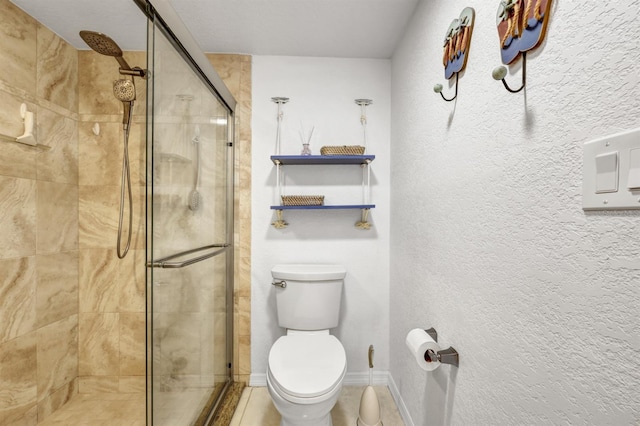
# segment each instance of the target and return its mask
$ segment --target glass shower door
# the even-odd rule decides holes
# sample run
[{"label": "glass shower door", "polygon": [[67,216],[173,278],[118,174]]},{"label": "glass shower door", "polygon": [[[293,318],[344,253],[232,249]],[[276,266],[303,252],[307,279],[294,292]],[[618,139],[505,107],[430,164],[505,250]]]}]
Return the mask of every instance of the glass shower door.
[{"label": "glass shower door", "polygon": [[147,171],[148,193],[147,201],[148,263],[147,301],[148,341],[148,420],[153,426],[169,425],[174,426],[203,424],[211,410],[231,380],[230,360],[232,275],[232,149],[229,142],[231,114],[178,51],[175,43],[158,23],[150,22],[148,65],[151,76],[148,87],[148,164]]}]

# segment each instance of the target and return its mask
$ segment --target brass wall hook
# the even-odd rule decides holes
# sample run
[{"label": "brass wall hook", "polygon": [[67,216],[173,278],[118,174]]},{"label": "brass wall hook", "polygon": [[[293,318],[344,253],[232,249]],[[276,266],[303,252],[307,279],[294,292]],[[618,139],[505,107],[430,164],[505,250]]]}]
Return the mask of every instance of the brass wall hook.
[{"label": "brass wall hook", "polygon": [[443,88],[442,84],[436,84],[433,89],[435,93],[439,93],[444,100],[448,102],[450,102],[456,99],[457,98],[458,90],[458,74],[456,71],[455,76],[456,76],[455,89],[455,93],[453,97],[449,99],[445,97],[442,93]]},{"label": "brass wall hook", "polygon": [[492,77],[496,80],[500,80],[508,91],[512,93],[517,93],[521,91],[525,88],[526,84],[526,52],[523,52],[522,55],[523,64],[522,65],[522,84],[520,88],[514,89],[510,88],[505,79],[508,72],[506,66],[499,66],[495,68],[492,73]]}]

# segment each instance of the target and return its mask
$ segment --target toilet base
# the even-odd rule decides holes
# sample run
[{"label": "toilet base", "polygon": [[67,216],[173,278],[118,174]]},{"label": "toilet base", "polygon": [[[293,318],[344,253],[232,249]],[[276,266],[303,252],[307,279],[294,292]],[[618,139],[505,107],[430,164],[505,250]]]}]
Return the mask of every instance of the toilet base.
[{"label": "toilet base", "polygon": [[332,426],[331,410],[335,405],[338,399],[342,386],[341,384],[334,390],[328,399],[322,402],[314,404],[296,404],[282,398],[272,387],[270,376],[268,372],[267,377],[267,387],[273,403],[275,407],[281,416],[280,426]]},{"label": "toilet base", "polygon": [[319,419],[315,419],[308,421],[303,421],[299,419],[292,421],[288,421],[283,416],[281,420],[280,426],[332,426],[332,419],[330,414],[328,414],[323,418]]}]

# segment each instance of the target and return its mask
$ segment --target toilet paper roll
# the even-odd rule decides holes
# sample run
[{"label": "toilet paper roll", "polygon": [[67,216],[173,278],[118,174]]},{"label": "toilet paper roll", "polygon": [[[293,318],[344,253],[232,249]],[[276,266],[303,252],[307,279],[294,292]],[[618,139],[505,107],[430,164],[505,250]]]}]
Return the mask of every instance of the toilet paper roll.
[{"label": "toilet paper roll", "polygon": [[407,346],[416,359],[419,366],[426,371],[432,371],[439,367],[441,363],[437,361],[430,362],[428,361],[429,357],[424,358],[428,350],[432,350],[436,353],[441,350],[437,342],[433,340],[429,334],[425,330],[417,328],[412,330],[407,334],[406,341]]}]

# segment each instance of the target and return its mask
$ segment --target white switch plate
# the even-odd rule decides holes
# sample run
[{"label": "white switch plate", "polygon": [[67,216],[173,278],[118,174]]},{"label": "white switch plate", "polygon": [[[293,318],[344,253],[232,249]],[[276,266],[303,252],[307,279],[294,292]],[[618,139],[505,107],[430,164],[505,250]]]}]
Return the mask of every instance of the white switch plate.
[{"label": "white switch plate", "polygon": [[[640,128],[605,137],[585,143],[583,153],[583,210],[640,209],[640,188],[636,187],[637,183],[638,164],[636,164],[638,151],[632,151],[640,148]],[[617,169],[614,175],[602,168],[602,159],[612,153],[617,153]],[[603,177],[606,184],[612,190],[602,193]],[[600,167],[596,167],[599,161]]]}]

